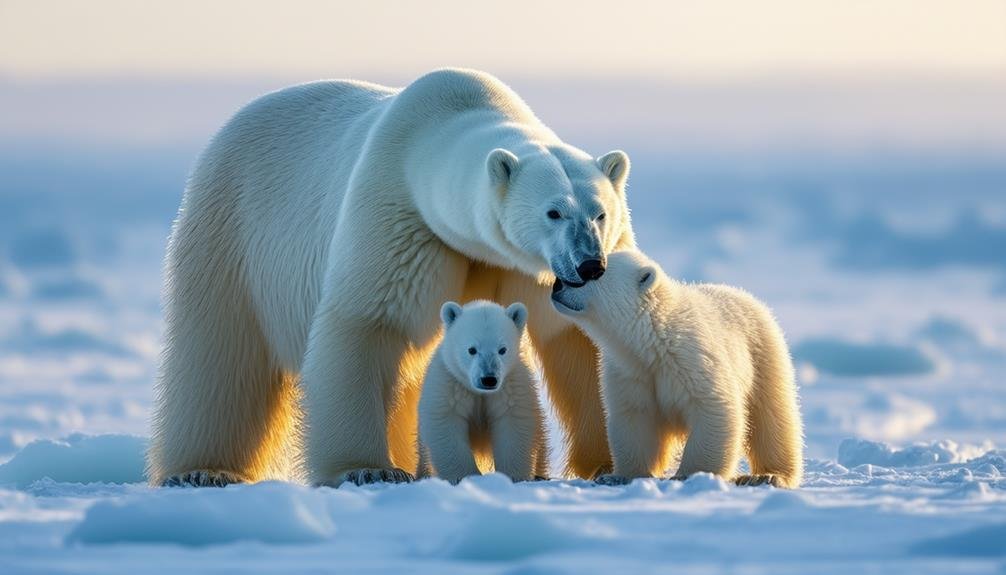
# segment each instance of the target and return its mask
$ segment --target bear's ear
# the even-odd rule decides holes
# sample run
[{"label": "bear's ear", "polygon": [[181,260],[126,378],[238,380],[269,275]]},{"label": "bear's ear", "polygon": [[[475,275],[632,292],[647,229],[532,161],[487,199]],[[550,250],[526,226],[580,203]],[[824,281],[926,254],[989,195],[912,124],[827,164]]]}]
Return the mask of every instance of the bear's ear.
[{"label": "bear's ear", "polygon": [[450,327],[462,313],[462,307],[454,301],[448,301],[443,304],[440,311],[440,316],[445,327]]},{"label": "bear's ear", "polygon": [[638,284],[640,291],[646,291],[653,286],[657,278],[657,270],[651,266],[646,266],[639,270],[637,277],[638,279]]},{"label": "bear's ear", "polygon": [[528,312],[524,304],[517,301],[506,308],[506,314],[515,324],[518,330],[523,330],[526,324]]},{"label": "bear's ear", "polygon": [[624,187],[625,182],[628,176],[630,168],[630,162],[627,154],[620,150],[616,150],[607,153],[596,160],[597,165],[602,172],[609,180],[617,191],[621,191]]},{"label": "bear's ear", "polygon": [[509,151],[501,148],[498,148],[491,151],[486,160],[486,165],[491,184],[497,188],[506,187],[510,182],[519,165],[519,161],[516,155]]}]

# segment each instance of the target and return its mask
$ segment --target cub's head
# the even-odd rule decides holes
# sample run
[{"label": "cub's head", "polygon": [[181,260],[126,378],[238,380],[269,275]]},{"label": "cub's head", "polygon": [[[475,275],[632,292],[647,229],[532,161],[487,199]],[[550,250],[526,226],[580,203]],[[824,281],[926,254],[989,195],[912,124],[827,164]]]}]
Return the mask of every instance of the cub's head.
[{"label": "cub's head", "polygon": [[624,192],[630,166],[629,158],[624,152],[614,151],[595,159],[574,148],[566,146],[553,146],[519,157],[506,149],[496,149],[489,154],[486,161],[490,184],[500,196],[502,230],[507,240],[528,256],[528,260],[515,262],[529,273],[537,274],[548,269],[562,282],[576,286],[601,277],[606,270],[607,256],[624,236],[632,242],[630,221]]},{"label": "cub's head", "polygon": [[441,346],[443,357],[452,374],[477,393],[491,393],[500,389],[513,365],[518,361],[521,341],[527,318],[527,308],[521,303],[514,303],[505,309],[501,306],[487,301],[473,301],[464,306],[448,301],[441,307],[441,317],[446,331]]},{"label": "cub's head", "polygon": [[556,281],[551,298],[555,309],[586,329],[593,335],[604,331],[604,327],[621,326],[644,313],[650,313],[660,306],[659,285],[667,280],[658,265],[638,251],[619,251],[611,254],[608,259],[608,269],[602,278],[579,287],[573,287]]}]

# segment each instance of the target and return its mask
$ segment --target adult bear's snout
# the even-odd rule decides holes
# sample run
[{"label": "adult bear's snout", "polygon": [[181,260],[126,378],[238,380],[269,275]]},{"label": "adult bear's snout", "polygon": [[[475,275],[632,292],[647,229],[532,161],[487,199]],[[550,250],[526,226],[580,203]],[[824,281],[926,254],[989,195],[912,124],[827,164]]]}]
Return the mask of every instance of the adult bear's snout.
[{"label": "adult bear's snout", "polygon": [[597,280],[604,274],[605,268],[604,263],[598,259],[593,259],[582,262],[576,269],[577,273],[582,280],[585,281]]}]

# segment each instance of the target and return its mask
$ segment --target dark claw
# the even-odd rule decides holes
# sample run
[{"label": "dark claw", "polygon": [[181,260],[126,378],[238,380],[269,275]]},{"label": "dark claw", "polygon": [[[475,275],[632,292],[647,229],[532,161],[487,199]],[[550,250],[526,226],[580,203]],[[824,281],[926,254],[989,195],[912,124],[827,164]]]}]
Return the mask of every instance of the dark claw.
[{"label": "dark claw", "polygon": [[594,481],[600,485],[613,486],[627,485],[627,484],[631,483],[631,479],[626,477],[610,474],[597,476]]}]

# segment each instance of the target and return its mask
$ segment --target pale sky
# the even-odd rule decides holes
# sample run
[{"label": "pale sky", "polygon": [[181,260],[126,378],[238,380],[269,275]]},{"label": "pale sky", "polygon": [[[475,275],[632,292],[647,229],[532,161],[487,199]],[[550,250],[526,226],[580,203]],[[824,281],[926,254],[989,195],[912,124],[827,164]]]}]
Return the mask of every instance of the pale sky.
[{"label": "pale sky", "polygon": [[622,73],[663,77],[724,77],[790,73],[913,72],[996,76],[1006,74],[1006,0],[790,0],[633,2],[628,0],[561,2],[522,0],[483,2],[469,0],[317,2],[311,1],[90,0],[86,1],[0,0],[0,76],[34,79],[135,74],[158,76],[242,76],[257,75],[319,77],[383,75],[410,76],[441,66],[470,66],[502,74],[549,74],[594,75]]}]

